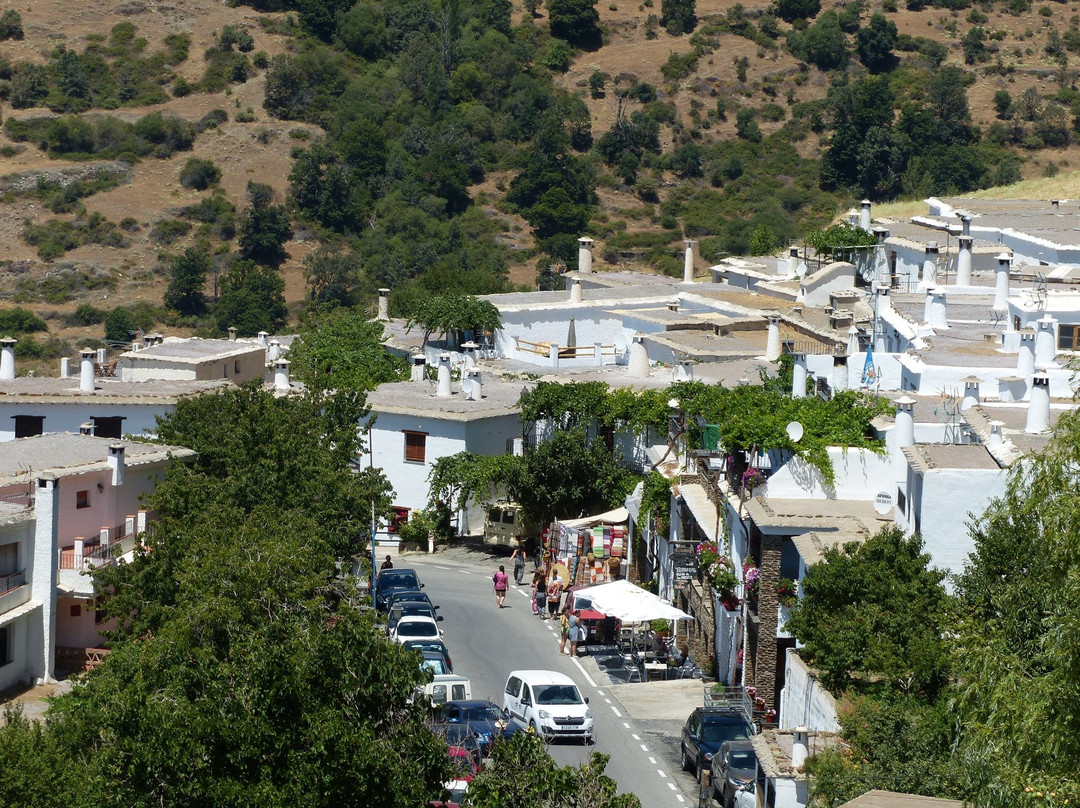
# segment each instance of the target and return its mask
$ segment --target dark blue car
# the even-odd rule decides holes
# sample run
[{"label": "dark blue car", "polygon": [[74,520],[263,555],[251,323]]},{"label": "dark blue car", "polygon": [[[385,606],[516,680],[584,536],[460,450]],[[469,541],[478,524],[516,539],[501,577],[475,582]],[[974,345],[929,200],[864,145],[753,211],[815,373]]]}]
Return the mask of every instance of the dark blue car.
[{"label": "dark blue car", "polygon": [[491,746],[498,737],[508,737],[525,729],[520,723],[511,719],[494,703],[486,700],[458,700],[445,703],[440,709],[435,721],[464,726],[467,726],[477,741],[485,758],[490,755]]},{"label": "dark blue car", "polygon": [[730,708],[711,708],[699,707],[689,716],[683,728],[680,749],[680,761],[683,769],[693,772],[700,782],[702,772],[710,767],[712,759],[725,741],[748,740],[755,731],[742,713]]}]

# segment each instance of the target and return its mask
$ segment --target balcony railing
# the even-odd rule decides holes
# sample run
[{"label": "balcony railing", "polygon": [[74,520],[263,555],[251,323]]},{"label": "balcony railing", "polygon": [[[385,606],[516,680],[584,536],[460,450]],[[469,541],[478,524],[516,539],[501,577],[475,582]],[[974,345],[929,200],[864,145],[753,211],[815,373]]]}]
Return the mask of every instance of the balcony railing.
[{"label": "balcony railing", "polygon": [[0,575],[0,596],[26,584],[26,570],[19,571],[3,575]]}]

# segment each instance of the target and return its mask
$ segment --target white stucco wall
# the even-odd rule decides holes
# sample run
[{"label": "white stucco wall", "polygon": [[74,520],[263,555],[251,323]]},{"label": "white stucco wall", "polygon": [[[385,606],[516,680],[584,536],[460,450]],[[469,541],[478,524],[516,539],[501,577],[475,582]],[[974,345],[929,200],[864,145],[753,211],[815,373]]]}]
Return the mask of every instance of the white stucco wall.
[{"label": "white stucco wall", "polygon": [[831,294],[852,289],[854,287],[855,269],[854,265],[844,262],[839,262],[821,269],[812,275],[806,276],[801,283],[801,291],[805,305],[817,307],[829,305]]},{"label": "white stucco wall", "polygon": [[785,672],[785,685],[781,692],[778,722],[780,729],[793,729],[802,725],[812,732],[840,732],[835,700],[822,685],[797,652],[790,649],[786,655]]},{"label": "white stucco wall", "polygon": [[773,800],[770,804],[775,808],[802,808],[807,804],[808,796],[808,784],[806,780],[796,780],[792,778],[773,778],[768,781],[768,790],[774,791]]},{"label": "white stucco wall", "polygon": [[[0,526],[0,545],[18,544],[16,570],[25,570],[26,584],[0,598],[0,614],[7,613],[21,606],[33,597],[31,589],[32,578],[34,521],[28,520]],[[4,690],[29,677],[28,658],[30,651],[28,644],[30,620],[41,620],[41,608],[8,623],[10,663],[0,666],[0,690]]]},{"label": "white stucco wall", "polygon": [[774,472],[768,481],[768,495],[775,498],[862,500],[872,500],[878,492],[893,489],[893,472],[889,457],[885,454],[878,454],[866,449],[831,447],[827,450],[833,466],[835,478],[835,487],[832,491],[825,487],[820,471],[799,456],[795,456]]},{"label": "white stucco wall", "polygon": [[81,424],[91,422],[94,417],[123,417],[122,428],[123,435],[140,435],[153,434],[156,430],[156,417],[166,415],[175,410],[175,405],[131,404],[98,403],[91,395],[84,399],[61,404],[4,402],[0,396],[0,441],[15,440],[15,427],[14,416],[33,416],[44,417],[43,430],[47,433],[69,432],[78,434]]},{"label": "white stucco wall", "polygon": [[[566,345],[571,315],[575,318],[576,345],[581,346],[590,346],[596,343],[604,345],[614,345],[618,336],[625,342],[624,330],[621,318],[612,315],[610,303],[602,307],[579,306],[554,309],[504,312],[502,328],[495,333],[495,345],[498,355],[543,364],[543,358],[516,352],[515,337],[530,342],[549,342],[562,346]],[[650,301],[647,305],[655,307],[656,301]]]}]

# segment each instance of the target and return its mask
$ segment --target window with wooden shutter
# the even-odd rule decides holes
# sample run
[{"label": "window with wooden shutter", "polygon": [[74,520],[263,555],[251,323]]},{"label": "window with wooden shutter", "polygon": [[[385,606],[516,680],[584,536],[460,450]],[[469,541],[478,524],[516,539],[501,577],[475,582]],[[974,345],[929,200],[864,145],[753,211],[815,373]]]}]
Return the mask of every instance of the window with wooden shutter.
[{"label": "window with wooden shutter", "polygon": [[424,463],[426,460],[426,441],[427,433],[407,431],[405,431],[405,461],[410,462],[417,462]]}]

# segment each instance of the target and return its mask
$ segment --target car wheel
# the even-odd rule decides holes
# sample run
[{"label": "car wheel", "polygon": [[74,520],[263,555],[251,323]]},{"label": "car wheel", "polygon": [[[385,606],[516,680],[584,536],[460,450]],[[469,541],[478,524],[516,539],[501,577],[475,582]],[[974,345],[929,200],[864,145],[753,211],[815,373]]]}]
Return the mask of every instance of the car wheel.
[{"label": "car wheel", "polygon": [[688,771],[690,768],[689,762],[690,762],[684,745],[680,745],[680,759],[681,769],[684,771]]}]

